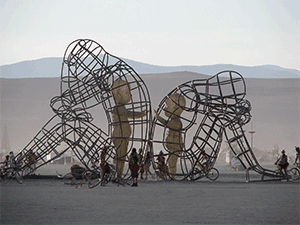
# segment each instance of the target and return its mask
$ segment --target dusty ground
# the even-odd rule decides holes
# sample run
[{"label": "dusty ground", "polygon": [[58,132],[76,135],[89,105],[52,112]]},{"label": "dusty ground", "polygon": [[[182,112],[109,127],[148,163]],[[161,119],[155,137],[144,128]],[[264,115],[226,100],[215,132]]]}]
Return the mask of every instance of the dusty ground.
[{"label": "dusty ground", "polygon": [[[195,182],[161,181],[139,181],[139,187],[121,187],[111,184],[105,187],[97,187],[89,190],[85,183],[81,188],[64,184],[65,181],[48,179],[44,180],[25,180],[21,186],[14,180],[0,183],[1,187],[1,224],[299,224],[299,181],[295,182],[278,181],[245,183],[245,172],[222,172],[219,179],[214,182],[203,180]],[[260,177],[253,175],[253,180]]]}]

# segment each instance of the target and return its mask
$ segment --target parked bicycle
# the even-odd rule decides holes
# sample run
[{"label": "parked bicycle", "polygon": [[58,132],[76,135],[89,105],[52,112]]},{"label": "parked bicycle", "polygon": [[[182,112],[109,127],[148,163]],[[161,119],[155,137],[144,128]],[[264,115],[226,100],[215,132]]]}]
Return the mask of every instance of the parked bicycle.
[{"label": "parked bicycle", "polygon": [[99,185],[100,184],[101,186],[105,186],[110,182],[119,186],[119,185],[124,186],[125,186],[125,184],[131,185],[129,183],[124,180],[121,179],[116,177],[116,169],[115,165],[111,164],[108,164],[110,169],[110,172],[108,173],[104,173],[106,174],[102,177],[102,171],[101,167],[96,166],[95,165],[93,170],[89,170],[84,173],[84,176],[85,178],[88,182],[88,186],[90,189],[95,187]]},{"label": "parked bicycle", "polygon": [[292,166],[291,170],[290,168],[290,171],[292,174],[294,178],[293,180],[299,180],[300,176],[300,163],[295,163],[295,166]]},{"label": "parked bicycle", "polygon": [[274,176],[279,177],[279,179],[285,179],[290,180],[290,179],[294,181],[298,180],[299,178],[299,170],[296,168],[287,169],[287,176],[282,170],[280,173],[280,169],[278,165],[277,168],[277,169],[273,171],[275,172],[273,172]]},{"label": "parked bicycle", "polygon": [[[23,180],[23,178],[20,171],[19,172],[18,167],[16,164],[14,167],[6,166],[1,166],[0,175],[0,179],[1,181],[9,179],[14,179],[20,184],[22,184]],[[3,162],[2,164],[4,164]]]},{"label": "parked bicycle", "polygon": [[201,170],[201,167],[196,167],[191,175],[190,175],[192,180],[197,180],[203,177],[205,177],[212,181],[214,181],[218,179],[219,175],[219,171],[215,168],[214,167],[212,168],[208,171],[203,168]]}]

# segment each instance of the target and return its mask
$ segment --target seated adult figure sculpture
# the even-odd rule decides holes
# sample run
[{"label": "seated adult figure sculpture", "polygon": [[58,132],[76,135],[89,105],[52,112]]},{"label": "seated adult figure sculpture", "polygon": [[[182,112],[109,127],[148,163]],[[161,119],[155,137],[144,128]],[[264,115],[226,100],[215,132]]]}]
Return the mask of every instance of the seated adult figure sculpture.
[{"label": "seated adult figure sculpture", "polygon": [[[86,39],[79,39],[71,43],[67,48],[64,55],[61,73],[61,83],[60,94],[51,99],[50,105],[55,115],[45,124],[37,134],[19,154],[20,159],[25,163],[19,168],[27,174],[31,173],[36,169],[60,157],[67,152],[72,152],[87,169],[93,169],[99,160],[99,155],[100,151],[104,146],[108,146],[107,159],[115,160],[118,171],[118,176],[123,178],[127,174],[122,174],[127,154],[127,148],[132,148],[133,144],[138,148],[147,149],[149,124],[151,120],[151,106],[150,97],[146,85],[139,75],[125,62],[121,59],[106,52],[101,45],[92,40]],[[105,115],[108,122],[107,132],[96,122],[105,119]],[[32,151],[36,156],[34,162],[27,160]],[[102,106],[104,112],[96,114],[94,109],[98,110],[97,106]],[[39,162],[36,168],[28,169],[32,164]],[[142,117],[142,119],[135,119]]]}]

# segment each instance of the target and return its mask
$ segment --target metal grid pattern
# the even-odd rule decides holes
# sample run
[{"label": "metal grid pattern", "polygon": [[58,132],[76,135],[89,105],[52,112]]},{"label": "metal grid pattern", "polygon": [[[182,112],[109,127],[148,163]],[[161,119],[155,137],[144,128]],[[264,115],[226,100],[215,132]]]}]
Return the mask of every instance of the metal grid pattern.
[{"label": "metal grid pattern", "polygon": [[[121,158],[126,161],[128,160],[128,155],[133,147],[140,148],[145,152],[149,138],[149,126],[151,119],[151,107],[150,98],[147,87],[139,75],[128,65],[121,59],[106,52],[101,45],[92,40],[86,39],[82,39],[72,42],[66,49],[63,60],[61,74],[61,94],[51,99],[50,106],[55,114],[38,133],[24,149],[16,156],[19,160],[23,174],[27,174],[32,173],[35,169],[44,165],[58,158],[68,151],[72,151],[84,166],[89,169],[96,163],[98,163],[101,149],[105,146],[109,146],[108,158],[114,161],[117,166]],[[120,135],[117,137],[112,137],[114,127],[121,126],[122,121],[117,122],[112,120],[112,112],[116,107],[115,95],[113,96],[112,84],[119,79],[124,80],[130,92],[130,99],[127,103],[123,105],[130,113],[134,114],[143,110],[147,112],[146,116],[137,119],[133,117],[128,118],[127,122],[131,128],[130,136],[127,138]],[[102,105],[108,123],[106,132],[93,123],[93,116],[90,109]],[[115,146],[112,141],[112,138],[120,138],[120,143],[127,142],[128,148],[125,154],[121,156],[117,154],[119,146]],[[129,170],[121,170],[122,176],[126,176]]]}]

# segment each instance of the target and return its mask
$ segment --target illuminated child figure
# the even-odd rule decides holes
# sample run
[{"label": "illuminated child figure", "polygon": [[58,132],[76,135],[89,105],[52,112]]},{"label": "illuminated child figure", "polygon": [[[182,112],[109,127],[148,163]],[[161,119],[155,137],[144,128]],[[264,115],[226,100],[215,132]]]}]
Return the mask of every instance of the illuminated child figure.
[{"label": "illuminated child figure", "polygon": [[162,124],[168,128],[168,132],[165,140],[166,146],[170,154],[168,161],[169,170],[171,179],[174,179],[176,172],[176,168],[178,156],[183,149],[184,149],[184,145],[182,135],[182,123],[180,119],[180,115],[181,115],[186,104],[185,98],[176,93],[170,95],[168,99],[165,102],[165,109],[164,107],[165,115],[169,118],[166,120],[160,116],[155,112],[157,118]]},{"label": "illuminated child figure", "polygon": [[129,123],[128,118],[132,119],[139,118],[143,117],[147,115],[147,110],[141,111],[143,112],[130,111],[126,109],[125,105],[130,102],[131,99],[130,88],[129,84],[125,81],[121,79],[117,79],[112,83],[111,88],[113,97],[116,105],[112,111],[113,125],[112,140],[117,151],[117,158],[118,156],[117,165],[117,176],[121,178],[124,167],[125,159],[127,154],[127,150],[129,141],[129,137],[131,136],[132,131]]}]

